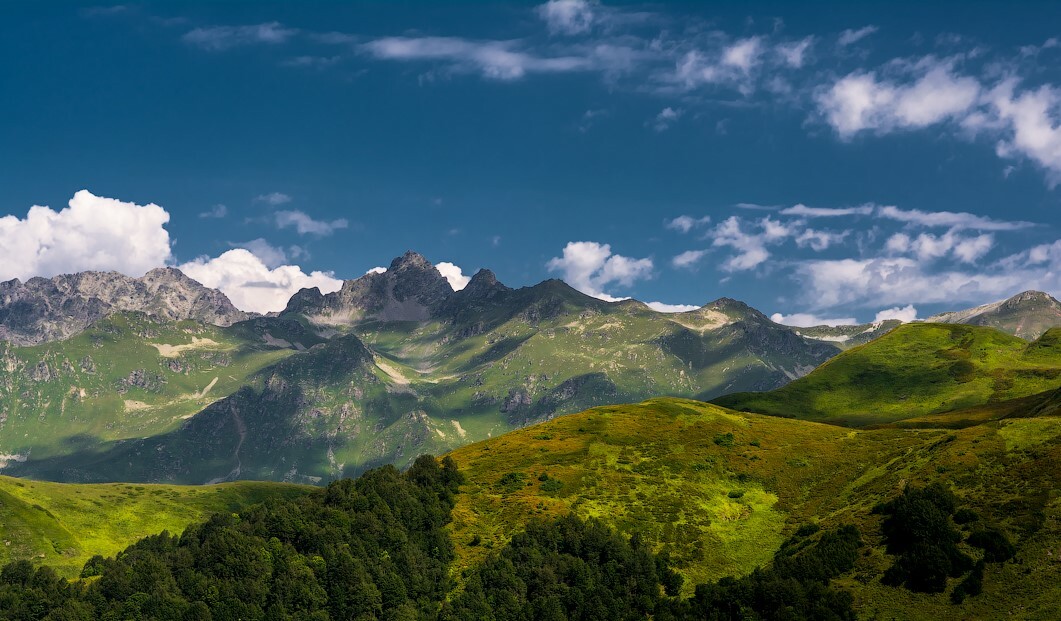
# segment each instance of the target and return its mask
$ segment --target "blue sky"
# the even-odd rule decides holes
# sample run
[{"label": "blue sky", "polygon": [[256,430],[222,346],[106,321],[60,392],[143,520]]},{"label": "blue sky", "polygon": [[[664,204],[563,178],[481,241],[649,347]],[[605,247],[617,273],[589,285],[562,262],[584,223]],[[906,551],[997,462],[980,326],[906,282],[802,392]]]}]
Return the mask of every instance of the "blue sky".
[{"label": "blue sky", "polygon": [[788,322],[873,320],[880,312],[909,318],[998,299],[1031,287],[1061,294],[1061,6],[1057,3],[752,3],[624,4],[555,0],[546,4],[428,3],[151,3],[110,6],[28,3],[0,4],[0,280],[89,269],[116,269],[136,276],[157,265],[176,265],[250,310],[275,310],[299,286],[331,288],[412,248],[440,264],[455,285],[482,266],[513,287],[559,276],[591,295],[695,307],[721,296],[739,298]]}]

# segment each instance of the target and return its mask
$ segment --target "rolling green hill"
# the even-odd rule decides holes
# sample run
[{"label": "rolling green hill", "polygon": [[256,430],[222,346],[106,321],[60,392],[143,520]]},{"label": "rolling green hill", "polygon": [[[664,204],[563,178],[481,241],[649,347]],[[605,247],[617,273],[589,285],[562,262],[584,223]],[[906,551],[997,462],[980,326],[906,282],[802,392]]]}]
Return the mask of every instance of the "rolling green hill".
[{"label": "rolling green hill", "polygon": [[[782,542],[806,522],[829,528],[854,523],[868,546],[853,570],[836,583],[853,594],[861,618],[946,619],[990,618],[1055,619],[1061,597],[1061,564],[1056,559],[1061,541],[1061,504],[1055,486],[1061,471],[1061,417],[1035,417],[992,422],[956,430],[851,430],[812,422],[736,412],[705,403],[674,399],[654,399],[637,405],[597,407],[459,449],[451,454],[467,478],[454,513],[453,535],[458,554],[458,572],[473,567],[531,520],[574,512],[581,517],[596,517],[627,535],[636,533],[658,551],[666,551],[689,584],[747,573],[769,561]],[[898,495],[906,485],[922,485],[939,481],[953,489],[960,502],[978,512],[980,522],[999,525],[1018,546],[1017,560],[987,569],[983,594],[956,606],[944,595],[919,594],[882,584],[880,578],[893,560],[883,547],[880,518],[872,508]]]},{"label": "rolling green hill", "polygon": [[216,512],[233,512],[271,498],[293,498],[314,488],[272,483],[245,482],[199,487],[154,485],[108,484],[92,485],[39,482],[0,476],[0,566],[12,560],[25,559],[54,567],[62,576],[77,577],[84,563],[93,555],[111,556],[143,537],[166,530],[176,533]]},{"label": "rolling green hill", "polygon": [[1057,388],[1061,382],[1061,329],[1052,329],[1031,343],[990,328],[956,324],[906,324],[867,344],[847,351],[822,365],[812,373],[779,389],[764,393],[737,393],[715,399],[714,403],[735,409],[858,427],[892,422],[1000,402]]}]

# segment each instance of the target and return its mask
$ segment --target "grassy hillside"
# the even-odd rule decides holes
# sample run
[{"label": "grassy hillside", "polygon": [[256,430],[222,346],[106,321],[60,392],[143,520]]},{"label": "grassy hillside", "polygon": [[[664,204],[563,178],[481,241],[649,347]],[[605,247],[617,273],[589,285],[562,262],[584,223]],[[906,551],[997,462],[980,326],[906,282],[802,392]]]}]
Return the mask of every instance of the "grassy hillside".
[{"label": "grassy hillside", "polygon": [[1031,343],[989,328],[957,324],[906,324],[874,341],[847,351],[822,365],[812,373],[781,388],[765,393],[739,393],[717,398],[714,402],[730,408],[858,427],[974,407],[1032,395],[1061,386],[1061,329],[1053,329]]},{"label": "grassy hillside", "polygon": [[[814,522],[828,528],[851,522],[861,528],[869,550],[839,583],[852,592],[864,618],[1050,618],[1061,600],[1061,505],[1055,483],[1061,472],[1061,418],[1045,417],[998,421],[957,430],[851,430],[811,422],[735,412],[716,406],[687,400],[657,399],[635,405],[601,407],[560,418],[459,449],[451,454],[468,478],[454,512],[453,534],[458,548],[458,572],[470,567],[503,544],[529,520],[571,512],[599,518],[627,534],[638,533],[660,551],[667,551],[689,584],[747,572],[769,561],[783,540],[804,523]],[[880,534],[880,516],[871,513],[874,506],[897,495],[905,485],[943,481],[987,522],[1000,525],[1019,546],[1017,561],[989,569],[984,594],[955,607],[945,595],[921,595],[880,584],[880,576],[891,563]]]},{"label": "grassy hillside", "polygon": [[314,488],[272,483],[244,482],[202,487],[114,484],[85,485],[39,482],[0,476],[0,566],[12,560],[27,559],[52,566],[64,576],[75,577],[86,561],[95,554],[112,556],[142,537],[166,530],[178,534],[189,524],[201,521],[214,512],[233,512],[273,497],[289,498],[306,493]]}]

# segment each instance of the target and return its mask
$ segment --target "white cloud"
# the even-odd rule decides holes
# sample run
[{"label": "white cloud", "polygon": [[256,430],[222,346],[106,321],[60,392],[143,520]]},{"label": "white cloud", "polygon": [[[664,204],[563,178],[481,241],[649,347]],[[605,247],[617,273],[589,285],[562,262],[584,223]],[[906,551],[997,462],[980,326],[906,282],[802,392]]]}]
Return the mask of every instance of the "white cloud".
[{"label": "white cloud", "polygon": [[868,215],[873,213],[874,208],[870,205],[865,205],[857,207],[841,208],[827,208],[811,207],[801,204],[798,204],[781,210],[780,213],[784,215],[790,215],[806,217],[833,217],[857,215]]},{"label": "white cloud", "polygon": [[215,204],[210,210],[199,213],[199,218],[221,219],[227,216],[228,212],[226,205],[222,204]]},{"label": "white cloud", "polygon": [[842,139],[849,139],[861,131],[870,130],[884,133],[901,129],[919,128],[950,120],[961,120],[977,103],[981,88],[977,80],[954,73],[954,63],[928,58],[907,68],[918,77],[911,82],[904,83],[878,78],[877,73],[856,71],[842,78],[823,91],[819,92],[816,98],[820,112]]},{"label": "white cloud", "polygon": [[267,267],[272,268],[285,264],[288,260],[288,253],[282,248],[269,244],[263,237],[245,242],[240,242],[231,244],[233,247],[246,249],[260,259]]},{"label": "white cloud", "polygon": [[466,287],[470,281],[470,277],[463,274],[461,268],[450,262],[440,262],[435,265],[436,269],[445,277],[454,291],[459,291]]},{"label": "white cloud", "polygon": [[615,301],[620,299],[604,292],[604,288],[613,283],[628,287],[638,280],[646,279],[652,277],[653,263],[650,258],[635,259],[612,253],[610,245],[593,242],[583,241],[581,242],[570,242],[565,246],[562,257],[554,257],[547,264],[548,270],[561,272],[565,281],[573,287],[588,295],[609,301]]},{"label": "white cloud", "polygon": [[335,278],[331,272],[314,271],[307,275],[298,266],[286,265],[271,269],[260,259],[248,250],[241,248],[230,250],[215,258],[204,257],[179,265],[179,269],[190,277],[208,287],[219,289],[240,309],[262,313],[283,310],[292,294],[303,288],[318,287],[325,294],[341,289],[343,281]]},{"label": "white cloud", "polygon": [[871,25],[866,26],[858,29],[847,29],[840,33],[838,40],[838,45],[845,47],[855,43],[875,33],[879,29],[875,26]]},{"label": "white cloud", "polygon": [[574,35],[587,32],[592,28],[595,17],[595,3],[591,3],[584,0],[551,0],[537,7],[537,13],[546,23],[549,31],[554,34]]},{"label": "white cloud", "polygon": [[948,227],[956,229],[972,229],[988,231],[1012,231],[1034,227],[1035,223],[1019,221],[1006,221],[998,220],[965,212],[951,212],[947,211],[927,212],[915,209],[904,210],[894,206],[879,206],[876,211],[876,216],[884,218],[927,227]]},{"label": "white cloud", "polygon": [[985,300],[996,299],[1020,289],[1035,288],[1052,288],[1058,284],[1059,265],[1047,270],[1018,269],[1014,270],[984,269],[968,272],[957,270],[928,271],[920,261],[905,257],[805,261],[798,266],[796,276],[802,284],[806,302],[816,308],[826,308],[846,304],[865,306],[876,304],[921,304],[964,301],[981,302]]},{"label": "white cloud", "polygon": [[523,77],[528,73],[550,73],[589,70],[595,66],[591,58],[584,56],[566,56],[542,57],[521,50],[515,41],[477,41],[451,37],[386,37],[363,44],[363,49],[376,58],[399,61],[440,61],[448,63],[453,70],[468,72],[478,72],[486,78],[501,80],[515,80]]},{"label": "white cloud", "polygon": [[915,239],[904,233],[893,234],[886,242],[886,249],[893,254],[913,254],[922,262],[928,261],[951,255],[963,263],[974,263],[989,252],[994,246],[994,236],[990,234],[968,237],[964,237],[957,233],[957,229],[953,229],[939,236],[928,233],[921,233]]},{"label": "white cloud", "polygon": [[762,39],[759,37],[751,37],[739,41],[728,47],[723,51],[722,58],[722,64],[734,67],[745,73],[750,72],[759,62],[759,58],[762,52]]},{"label": "white cloud", "polygon": [[672,219],[663,221],[666,228],[686,233],[695,228],[708,224],[711,220],[711,216],[705,216],[698,218],[686,215],[682,215]]},{"label": "white cloud", "polygon": [[721,269],[732,272],[750,270],[765,262],[771,255],[765,246],[775,244],[795,235],[803,223],[799,221],[788,223],[763,217],[752,224],[759,229],[756,233],[745,230],[743,218],[732,216],[717,225],[710,235],[714,247],[731,247],[736,253],[720,265]]},{"label": "white cloud", "polygon": [[254,200],[257,202],[263,202],[273,206],[277,206],[291,202],[292,197],[286,194],[279,192],[274,192],[257,196]]},{"label": "white cloud", "polygon": [[686,312],[698,309],[701,307],[695,305],[675,304],[671,304],[655,301],[646,303],[650,308],[658,312],[665,313],[677,313]]},{"label": "white cloud", "polygon": [[988,94],[987,99],[997,122],[1005,126],[1004,137],[996,144],[996,152],[1001,157],[1025,156],[1047,171],[1047,180],[1052,189],[1061,181],[1061,90],[1050,86],[1044,86],[1015,95],[1015,80],[1006,80]]},{"label": "white cloud", "polygon": [[800,68],[804,65],[806,53],[814,43],[815,36],[809,36],[801,40],[787,43],[778,44],[775,48],[776,51],[786,65],[793,68]]},{"label": "white cloud", "polygon": [[796,243],[800,248],[809,247],[816,251],[822,251],[827,249],[831,246],[841,242],[852,232],[850,231],[834,232],[817,230],[808,228],[796,235],[795,239]]},{"label": "white cloud", "polygon": [[366,271],[366,275],[375,273],[376,274],[381,274],[387,272],[387,267],[378,266],[370,269]]},{"label": "white cloud", "polygon": [[682,116],[683,110],[670,107],[666,107],[658,113],[654,119],[652,125],[656,132],[661,132],[666,130]]},{"label": "white cloud", "polygon": [[284,43],[297,33],[297,30],[286,28],[276,21],[254,25],[236,26],[217,26],[196,28],[183,35],[182,40],[186,43],[208,51],[224,51],[235,47],[256,44],[280,44]]},{"label": "white cloud", "polygon": [[85,189],[76,193],[65,208],[58,212],[43,206],[32,206],[24,220],[11,215],[0,218],[0,281],[15,278],[25,279],[35,276],[50,276],[87,270],[118,271],[131,276],[139,276],[154,268],[162,266],[171,259],[170,238],[164,227],[171,217],[163,208],[155,204],[140,205],[94,195]]},{"label": "white cloud", "polygon": [[771,320],[779,324],[797,327],[810,327],[827,325],[831,326],[846,325],[855,325],[858,323],[854,317],[828,318],[808,313],[796,313],[788,315],[784,315],[780,313],[775,313],[770,316]]},{"label": "white cloud", "polygon": [[707,250],[689,250],[676,255],[672,260],[672,265],[677,268],[691,268],[703,258],[707,254]]},{"label": "white cloud", "polygon": [[318,236],[327,236],[332,234],[335,230],[348,228],[348,221],[342,218],[331,221],[316,220],[299,210],[281,210],[274,213],[275,223],[278,228],[294,227],[300,235],[310,234]]},{"label": "white cloud", "polygon": [[874,322],[880,322],[888,320],[898,320],[904,323],[908,323],[917,319],[917,309],[912,305],[908,305],[904,307],[895,307],[879,311],[874,318]]}]

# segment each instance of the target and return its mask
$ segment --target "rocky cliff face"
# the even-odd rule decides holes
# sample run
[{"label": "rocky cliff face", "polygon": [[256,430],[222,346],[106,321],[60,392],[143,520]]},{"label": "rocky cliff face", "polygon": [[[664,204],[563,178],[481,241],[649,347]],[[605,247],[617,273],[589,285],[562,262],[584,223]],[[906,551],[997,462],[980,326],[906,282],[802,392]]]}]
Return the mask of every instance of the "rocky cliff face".
[{"label": "rocky cliff face", "polygon": [[219,291],[205,287],[174,268],[158,268],[139,278],[132,278],[116,272],[83,272],[49,278],[33,278],[23,283],[17,279],[0,283],[0,338],[19,345],[30,345],[65,338],[82,331],[90,324],[114,312],[125,311],[141,312],[167,320],[192,319],[206,323],[225,326],[253,316],[234,307],[227,297]]},{"label": "rocky cliff face", "polygon": [[382,273],[369,273],[357,279],[345,281],[340,291],[323,295],[316,288],[301,291],[291,298],[283,314],[295,313],[304,315],[316,323],[327,325],[349,324],[365,320],[398,321],[421,321],[429,319],[453,292],[448,282],[435,267],[421,255],[410,251],[392,261],[387,271]]}]

